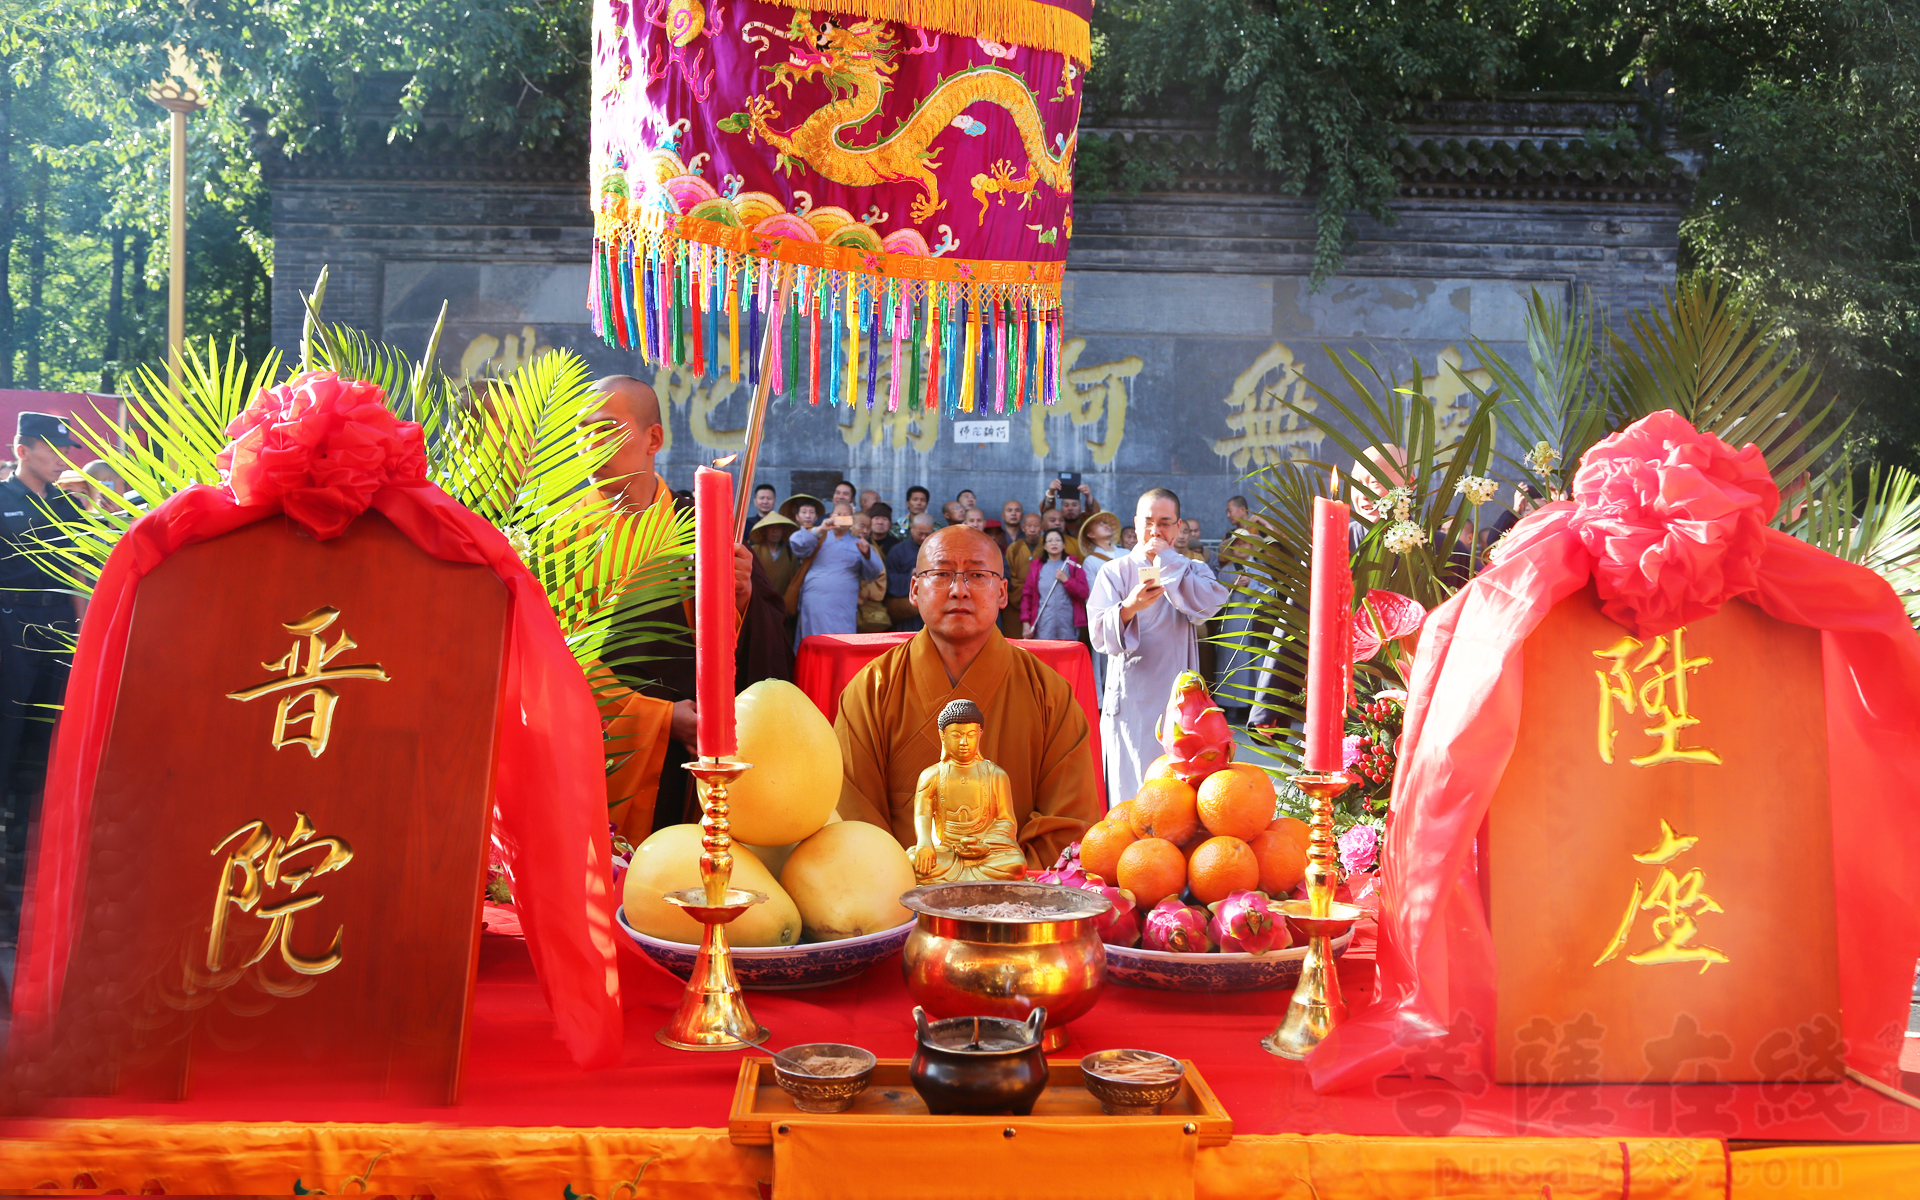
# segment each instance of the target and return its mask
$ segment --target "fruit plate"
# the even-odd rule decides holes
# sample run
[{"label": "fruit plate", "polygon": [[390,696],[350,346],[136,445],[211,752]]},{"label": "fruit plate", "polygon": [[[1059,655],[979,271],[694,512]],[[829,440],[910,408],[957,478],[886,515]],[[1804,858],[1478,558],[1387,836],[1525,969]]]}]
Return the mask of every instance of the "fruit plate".
[{"label": "fruit plate", "polygon": [[[853,978],[878,961],[901,950],[916,924],[913,919],[895,928],[854,938],[781,947],[731,947],[731,957],[741,986],[755,990],[794,990],[826,986]],[[621,908],[617,913],[620,927],[651,960],[684,981],[690,976],[699,946],[662,940],[633,930]]]},{"label": "fruit plate", "polygon": [[[1175,991],[1243,991],[1294,987],[1307,949],[1304,945],[1256,956],[1248,953],[1190,953],[1160,952],[1110,945],[1106,946],[1108,980],[1126,985]],[[1335,958],[1341,956],[1353,937],[1351,930],[1330,941]]]}]

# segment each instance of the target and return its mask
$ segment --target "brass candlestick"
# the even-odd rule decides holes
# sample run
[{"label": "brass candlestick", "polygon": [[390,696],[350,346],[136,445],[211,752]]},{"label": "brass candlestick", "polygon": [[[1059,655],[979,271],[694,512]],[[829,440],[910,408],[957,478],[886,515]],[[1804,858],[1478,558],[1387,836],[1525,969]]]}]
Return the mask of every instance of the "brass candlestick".
[{"label": "brass candlestick", "polygon": [[749,769],[751,765],[705,757],[685,765],[695,775],[702,792],[703,853],[700,860],[701,887],[667,893],[664,898],[685,910],[705,926],[702,944],[679,1005],[669,1024],[656,1032],[656,1039],[668,1046],[689,1051],[724,1051],[740,1049],[763,1042],[770,1034],[749,1012],[732,964],[725,926],[753,906],[769,899],[764,893],[729,887],[733,863],[727,799],[728,782]]},{"label": "brass candlestick", "polygon": [[1279,906],[1287,918],[1308,934],[1309,942],[1299,978],[1282,1023],[1260,1043],[1270,1053],[1293,1060],[1304,1060],[1329,1032],[1344,1021],[1347,1015],[1330,946],[1331,939],[1349,930],[1363,913],[1358,907],[1333,901],[1338,878],[1337,849],[1333,833],[1333,802],[1352,782],[1341,773],[1295,775],[1291,781],[1312,798],[1311,838],[1306,876],[1310,899],[1286,901]]}]

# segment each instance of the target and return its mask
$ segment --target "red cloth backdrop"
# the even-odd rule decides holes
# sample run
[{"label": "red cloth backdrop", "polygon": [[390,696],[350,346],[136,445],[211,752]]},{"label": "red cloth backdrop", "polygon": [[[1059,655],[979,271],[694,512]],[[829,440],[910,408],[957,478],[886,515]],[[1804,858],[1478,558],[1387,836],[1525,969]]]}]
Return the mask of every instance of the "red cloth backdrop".
[{"label": "red cloth backdrop", "polygon": [[[912,632],[842,635],[814,635],[801,640],[796,660],[794,680],[831,722],[836,717],[839,699],[846,685],[860,669],[889,649],[912,638]],[[1099,716],[1099,696],[1095,683],[1088,648],[1078,642],[1009,639],[1010,643],[1028,651],[1065,678],[1086,715],[1090,729],[1089,742],[1098,794],[1105,796]]]},{"label": "red cloth backdrop", "polygon": [[[1595,580],[1607,614],[1644,637],[1664,633],[1742,595],[1776,618],[1822,630],[1843,1027],[1849,1067],[1895,1086],[1920,940],[1920,910],[1909,893],[1920,872],[1920,642],[1896,595],[1880,576],[1764,526],[1778,506],[1778,494],[1753,445],[1738,452],[1664,411],[1650,416],[1592,448],[1574,479],[1574,500],[1547,505],[1515,527],[1494,564],[1428,618],[1418,651],[1387,835],[1378,991],[1310,1060],[1313,1083],[1323,1092],[1352,1087],[1402,1070],[1415,1053],[1428,1065],[1457,1055],[1466,1017],[1484,1034],[1495,1027],[1495,954],[1473,862],[1474,841],[1520,732],[1523,643],[1553,606]],[[1468,1079],[1491,1061],[1462,1067]]]},{"label": "red cloth backdrop", "polygon": [[43,1036],[51,1028],[70,947],[87,903],[84,874],[94,777],[114,712],[139,581],[170,554],[282,512],[320,538],[335,536],[371,505],[423,551],[442,560],[483,564],[493,570],[509,591],[510,617],[496,753],[494,837],[515,895],[532,962],[566,1048],[583,1067],[618,1062],[622,1038],[599,716],[590,691],[554,620],[544,592],[499,531],[426,480],[421,428],[390,415],[378,388],[312,372],[263,392],[227,432],[238,439],[225,456],[233,476],[225,487],[190,486],[141,518],[116,545],[98,581],[80,636],[50,767],[25,918],[14,1007],[15,1038]]}]

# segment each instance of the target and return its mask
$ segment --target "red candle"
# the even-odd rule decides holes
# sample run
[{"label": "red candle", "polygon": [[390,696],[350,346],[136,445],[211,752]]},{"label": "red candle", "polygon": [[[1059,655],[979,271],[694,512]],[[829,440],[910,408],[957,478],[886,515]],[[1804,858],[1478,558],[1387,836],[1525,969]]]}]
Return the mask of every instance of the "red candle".
[{"label": "red candle", "polygon": [[1310,638],[1308,652],[1304,763],[1306,772],[1328,774],[1341,772],[1346,702],[1351,664],[1350,647],[1352,583],[1349,547],[1349,507],[1344,503],[1316,496],[1313,507],[1310,610]]},{"label": "red candle", "polygon": [[695,555],[695,619],[697,750],[702,757],[726,757],[736,753],[734,700],[736,617],[734,598],[734,556],[733,481],[729,472],[702,466],[695,473],[696,550]]}]

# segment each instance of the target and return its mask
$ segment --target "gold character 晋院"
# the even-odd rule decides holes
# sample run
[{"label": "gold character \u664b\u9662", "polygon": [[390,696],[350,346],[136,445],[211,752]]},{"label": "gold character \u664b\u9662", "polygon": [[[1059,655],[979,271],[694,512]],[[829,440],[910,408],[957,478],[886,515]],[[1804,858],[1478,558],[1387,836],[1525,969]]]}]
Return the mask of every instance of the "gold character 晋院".
[{"label": "gold character \u664b\u9662", "polygon": [[[357,644],[343,631],[331,646],[326,644],[325,632],[339,619],[339,611],[331,607],[321,607],[292,623],[283,623],[283,628],[297,638],[286,655],[277,661],[261,663],[266,669],[285,671],[285,675],[245,689],[227,693],[230,698],[245,702],[277,692],[289,692],[279,698],[271,741],[276,750],[292,744],[304,746],[311,757],[317,757],[327,749],[338,694],[326,682],[353,679],[387,681],[389,677],[379,663],[332,666],[333,660]],[[308,729],[304,734],[290,732],[291,727],[305,722]],[[311,708],[296,712],[297,706],[311,699]]]},{"label": "gold character \u664b\u9662", "polygon": [[[1688,658],[1684,649],[1685,627],[1655,638],[1650,648],[1638,638],[1626,636],[1607,649],[1593,652],[1595,657],[1611,664],[1608,668],[1595,670],[1599,699],[1597,746],[1602,762],[1614,762],[1614,707],[1617,703],[1625,715],[1643,715],[1656,723],[1643,729],[1644,734],[1660,739],[1658,748],[1629,760],[1633,765],[1645,767],[1669,763],[1721,764],[1721,758],[1710,748],[1680,746],[1681,732],[1701,723],[1691,712],[1687,677],[1714,661],[1708,656]],[[1671,665],[1662,662],[1671,650]],[[1635,675],[1651,671],[1642,679]]]},{"label": "gold character \u664b\u9662", "polygon": [[[232,908],[270,922],[259,943],[235,969],[244,970],[266,957],[277,946],[282,960],[296,973],[309,976],[327,973],[340,965],[343,928],[337,929],[326,953],[310,958],[298,954],[292,947],[294,916],[319,904],[325,897],[319,893],[297,894],[302,885],[320,875],[344,868],[353,859],[353,849],[343,838],[318,836],[306,813],[298,812],[292,833],[286,838],[275,837],[265,821],[255,820],[240,826],[218,842],[210,853],[226,856],[220,870],[206,955],[206,967],[217,975],[225,971],[227,923]],[[284,886],[288,898],[268,901],[268,892]]]}]

